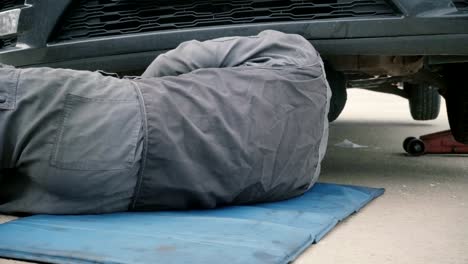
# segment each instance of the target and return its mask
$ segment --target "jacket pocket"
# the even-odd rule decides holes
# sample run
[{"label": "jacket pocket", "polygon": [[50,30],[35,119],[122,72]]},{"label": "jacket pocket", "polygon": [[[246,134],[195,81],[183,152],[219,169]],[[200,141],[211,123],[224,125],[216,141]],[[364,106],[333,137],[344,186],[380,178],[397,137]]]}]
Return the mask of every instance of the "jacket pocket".
[{"label": "jacket pocket", "polygon": [[62,118],[58,130],[54,148],[51,157],[51,165],[62,169],[85,170],[119,170],[131,168],[134,165],[139,132],[141,127],[141,118],[139,105],[136,100],[112,100],[89,98],[68,94],[65,101]]},{"label": "jacket pocket", "polygon": [[0,110],[14,110],[16,107],[17,88],[20,71],[14,68],[2,68],[0,65]]}]

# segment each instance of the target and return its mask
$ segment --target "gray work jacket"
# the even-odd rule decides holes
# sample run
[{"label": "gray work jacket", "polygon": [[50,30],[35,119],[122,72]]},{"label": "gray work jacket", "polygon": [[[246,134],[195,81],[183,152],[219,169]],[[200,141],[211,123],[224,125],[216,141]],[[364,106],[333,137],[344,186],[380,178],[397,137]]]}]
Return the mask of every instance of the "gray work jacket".
[{"label": "gray work jacket", "polygon": [[221,205],[272,201],[290,198],[303,193],[315,183],[320,171],[320,164],[325,152],[328,135],[328,122],[327,117],[331,93],[326,80],[322,60],[309,42],[299,35],[289,35],[274,31],[265,31],[255,37],[230,37],[202,42],[192,41],[184,43],[176,49],[158,57],[135,83],[141,93],[145,124],[145,135],[144,160],[132,206],[132,210],[211,208]]}]

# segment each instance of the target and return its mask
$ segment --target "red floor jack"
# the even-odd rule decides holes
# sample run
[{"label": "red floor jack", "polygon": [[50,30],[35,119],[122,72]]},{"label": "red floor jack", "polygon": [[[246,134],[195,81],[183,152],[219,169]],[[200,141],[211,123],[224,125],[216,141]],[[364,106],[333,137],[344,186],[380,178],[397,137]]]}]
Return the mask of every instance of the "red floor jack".
[{"label": "red floor jack", "polygon": [[406,138],[403,143],[403,147],[408,154],[415,156],[426,154],[468,154],[468,145],[457,142],[454,138],[450,130],[440,132],[424,135],[419,138],[411,137]]}]

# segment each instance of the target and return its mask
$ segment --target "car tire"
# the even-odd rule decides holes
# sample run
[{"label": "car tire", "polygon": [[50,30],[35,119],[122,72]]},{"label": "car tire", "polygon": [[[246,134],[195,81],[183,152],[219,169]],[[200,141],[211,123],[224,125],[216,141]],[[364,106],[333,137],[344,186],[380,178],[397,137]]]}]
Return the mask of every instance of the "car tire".
[{"label": "car tire", "polygon": [[444,95],[446,102],[448,118],[452,134],[457,141],[468,145],[468,77],[466,76],[468,73],[468,64],[455,64],[446,68],[445,76],[444,76],[447,83],[447,89]]},{"label": "car tire", "polygon": [[414,120],[433,120],[437,118],[440,112],[441,97],[437,87],[427,84],[416,84],[404,83],[404,90],[408,93],[409,106],[411,114]]},{"label": "car tire", "polygon": [[336,71],[327,65],[325,68],[327,77],[332,93],[330,104],[330,108],[328,116],[329,122],[332,122],[336,120],[342,112],[345,106],[347,100],[346,81],[345,75],[341,72]]}]

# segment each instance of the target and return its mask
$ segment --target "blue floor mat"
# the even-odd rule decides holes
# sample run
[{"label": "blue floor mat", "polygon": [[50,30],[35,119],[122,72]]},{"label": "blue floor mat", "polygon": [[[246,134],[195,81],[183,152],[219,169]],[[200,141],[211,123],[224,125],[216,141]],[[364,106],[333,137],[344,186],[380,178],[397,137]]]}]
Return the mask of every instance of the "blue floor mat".
[{"label": "blue floor mat", "polygon": [[313,243],[318,241],[340,221],[358,210],[383,193],[383,189],[319,183],[301,197],[285,201],[247,206],[234,206],[211,210],[175,212],[127,213],[101,215],[65,216],[40,215],[24,218],[0,225],[0,257],[55,263],[165,263],[218,263],[223,260],[231,264],[238,263],[287,263],[293,260],[305,249]]}]

